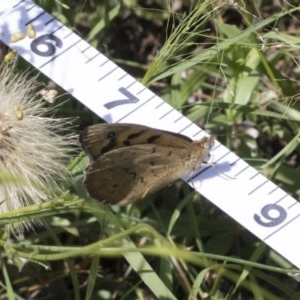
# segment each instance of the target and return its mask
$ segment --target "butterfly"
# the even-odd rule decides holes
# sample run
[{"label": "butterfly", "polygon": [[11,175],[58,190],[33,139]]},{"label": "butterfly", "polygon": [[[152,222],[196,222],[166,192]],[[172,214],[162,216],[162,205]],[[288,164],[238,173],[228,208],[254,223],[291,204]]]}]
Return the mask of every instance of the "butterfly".
[{"label": "butterfly", "polygon": [[155,192],[168,185],[180,178],[195,171],[209,156],[209,152],[214,145],[215,137],[204,137],[198,141],[194,141],[188,137],[180,134],[148,127],[136,124],[126,124],[98,124],[87,127],[82,133],[80,137],[80,141],[83,149],[90,158],[90,162],[85,172],[84,184],[91,197],[105,203],[122,205],[134,202],[139,199],[144,198],[147,194]]}]

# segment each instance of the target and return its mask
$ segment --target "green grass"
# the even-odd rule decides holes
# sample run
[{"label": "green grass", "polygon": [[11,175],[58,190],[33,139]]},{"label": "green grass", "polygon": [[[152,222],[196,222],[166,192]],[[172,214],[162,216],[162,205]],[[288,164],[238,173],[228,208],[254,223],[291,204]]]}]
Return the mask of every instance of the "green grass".
[{"label": "green grass", "polygon": [[[0,294],[22,299],[38,290],[77,299],[299,299],[298,271],[292,265],[205,199],[180,182],[135,204],[124,207],[108,207],[90,199],[81,185],[87,160],[80,155],[71,161],[69,168],[73,179],[73,186],[66,186],[64,193],[51,201],[1,215],[0,224],[4,225],[28,219],[42,220],[43,225],[20,240],[9,240],[4,230],[0,241],[3,263]],[[67,26],[75,28],[93,45],[132,72],[142,76],[142,82],[193,121],[219,136],[223,143],[270,178],[293,196],[299,198],[299,119],[300,107],[298,102],[299,78],[298,56],[300,40],[297,33],[300,27],[297,9],[287,4],[267,10],[267,5],[254,1],[251,5],[238,0],[235,7],[206,0],[193,8],[186,0],[186,8],[176,12],[166,8],[143,9],[133,1],[126,1],[121,5],[109,6],[109,1],[94,3],[65,1],[66,9],[57,1],[37,1]],[[114,57],[110,48],[112,35],[118,27],[123,28],[126,14],[147,32],[147,24],[162,22],[161,30],[165,29],[167,38],[149,65],[135,51],[126,57]],[[77,115],[80,123],[87,119],[94,120],[92,113],[84,113],[79,105],[72,108],[69,101],[61,109],[60,114],[71,116]],[[37,274],[35,280],[30,280],[28,266]],[[249,134],[249,128],[259,135]]]}]

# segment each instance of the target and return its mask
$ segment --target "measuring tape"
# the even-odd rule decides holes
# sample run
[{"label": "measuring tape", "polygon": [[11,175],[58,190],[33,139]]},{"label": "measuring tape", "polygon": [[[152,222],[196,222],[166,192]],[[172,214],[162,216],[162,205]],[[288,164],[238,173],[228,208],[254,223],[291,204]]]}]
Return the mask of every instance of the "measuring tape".
[{"label": "measuring tape", "polygon": [[[135,123],[181,133],[195,139],[201,138],[206,133],[120,68],[77,35],[59,22],[30,0],[1,0],[0,5],[0,39],[36,68],[54,81],[102,118],[108,122]],[[293,198],[217,141],[211,152],[214,162],[223,173],[236,179],[229,179],[214,168],[201,167],[194,177],[191,186],[271,247],[300,269],[300,243],[295,241],[295,237],[300,227],[300,204]],[[37,36],[33,40],[28,37],[21,39],[16,43],[11,43],[11,35],[19,33],[26,33],[26,28],[28,24],[32,24]]]}]

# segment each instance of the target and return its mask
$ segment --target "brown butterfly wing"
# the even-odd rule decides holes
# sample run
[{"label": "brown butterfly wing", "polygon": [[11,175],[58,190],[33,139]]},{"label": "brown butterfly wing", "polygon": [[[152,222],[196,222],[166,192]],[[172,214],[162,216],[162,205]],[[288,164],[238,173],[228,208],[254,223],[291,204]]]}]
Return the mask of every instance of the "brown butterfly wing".
[{"label": "brown butterfly wing", "polygon": [[156,145],[135,145],[128,148],[121,148],[108,152],[91,162],[86,172],[85,185],[92,197],[100,201],[112,204],[126,204],[142,198],[147,194],[154,192],[171,183],[182,176],[187,172],[185,159],[188,155],[187,150],[173,148]]},{"label": "brown butterfly wing", "polygon": [[80,140],[83,148],[91,159],[95,159],[108,152],[119,148],[143,144],[153,144],[171,147],[187,149],[191,148],[190,143],[191,145],[192,140],[184,135],[156,129],[136,124],[96,124],[86,128],[81,135]]}]

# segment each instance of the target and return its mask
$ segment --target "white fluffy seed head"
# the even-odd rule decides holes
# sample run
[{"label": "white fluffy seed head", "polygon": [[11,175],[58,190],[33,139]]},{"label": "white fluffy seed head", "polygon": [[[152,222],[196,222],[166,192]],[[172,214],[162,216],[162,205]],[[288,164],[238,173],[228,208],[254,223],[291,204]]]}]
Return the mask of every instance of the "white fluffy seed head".
[{"label": "white fluffy seed head", "polygon": [[[59,190],[60,182],[66,180],[68,176],[65,165],[69,162],[71,149],[76,143],[75,136],[65,132],[70,123],[67,119],[55,119],[50,116],[51,110],[42,99],[38,99],[36,89],[37,87],[36,78],[28,79],[25,74],[21,75],[15,74],[13,68],[0,66],[0,70],[0,214],[19,209],[32,204],[38,204],[44,201],[51,200]],[[15,232],[20,231],[25,227],[30,227],[31,221],[29,220],[17,226],[17,228],[8,228]],[[64,135],[60,134],[64,131]]]}]

